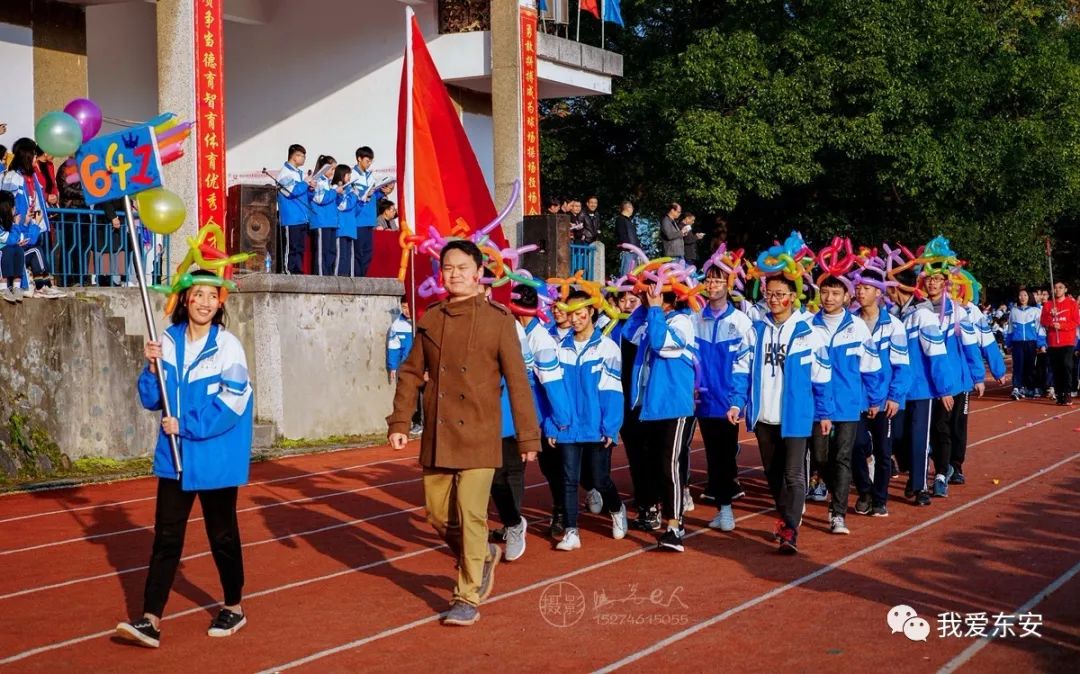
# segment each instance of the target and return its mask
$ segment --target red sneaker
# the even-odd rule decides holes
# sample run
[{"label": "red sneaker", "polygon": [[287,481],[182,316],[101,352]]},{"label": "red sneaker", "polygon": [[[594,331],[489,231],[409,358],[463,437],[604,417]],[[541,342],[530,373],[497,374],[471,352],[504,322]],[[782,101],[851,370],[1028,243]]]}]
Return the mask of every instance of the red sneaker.
[{"label": "red sneaker", "polygon": [[784,526],[779,535],[780,538],[778,551],[782,554],[789,555],[797,554],[797,533],[794,529]]}]

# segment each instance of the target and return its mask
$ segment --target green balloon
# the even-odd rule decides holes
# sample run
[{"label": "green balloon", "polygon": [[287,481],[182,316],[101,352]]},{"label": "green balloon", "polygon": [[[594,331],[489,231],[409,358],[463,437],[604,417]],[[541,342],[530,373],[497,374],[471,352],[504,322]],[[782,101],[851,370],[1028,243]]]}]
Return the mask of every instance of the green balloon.
[{"label": "green balloon", "polygon": [[51,111],[42,116],[35,126],[35,141],[46,152],[58,158],[65,158],[75,153],[82,143],[82,130],[77,120],[69,114],[61,111]]},{"label": "green balloon", "polygon": [[137,200],[140,220],[145,227],[158,234],[169,235],[177,231],[183,224],[186,217],[186,208],[182,200],[178,195],[162,188],[153,188],[137,194]]}]

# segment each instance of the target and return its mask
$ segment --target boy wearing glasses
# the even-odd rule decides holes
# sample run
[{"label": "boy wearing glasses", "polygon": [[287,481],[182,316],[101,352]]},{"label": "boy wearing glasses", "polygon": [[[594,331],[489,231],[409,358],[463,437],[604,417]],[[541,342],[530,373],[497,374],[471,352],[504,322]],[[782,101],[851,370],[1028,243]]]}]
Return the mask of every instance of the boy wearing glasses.
[{"label": "boy wearing glasses", "polygon": [[774,534],[782,554],[796,554],[797,536],[805,503],[805,466],[808,459],[808,442],[816,422],[823,437],[831,433],[834,405],[831,384],[832,373],[826,343],[807,321],[796,319],[793,314],[796,295],[795,282],[782,276],[768,278],[765,294],[770,313],[754,324],[733,366],[734,390],[727,415],[729,423],[737,424],[744,409],[748,427],[755,433],[768,483],[779,515]]}]

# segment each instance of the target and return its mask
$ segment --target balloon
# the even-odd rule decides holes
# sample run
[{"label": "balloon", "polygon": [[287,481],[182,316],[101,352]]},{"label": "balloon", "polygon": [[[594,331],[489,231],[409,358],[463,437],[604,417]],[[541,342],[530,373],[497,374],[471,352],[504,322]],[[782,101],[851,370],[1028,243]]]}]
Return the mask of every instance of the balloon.
[{"label": "balloon", "polygon": [[77,120],[68,113],[60,111],[51,111],[42,116],[35,126],[35,141],[45,152],[56,157],[66,157],[75,153],[83,142],[83,132]]},{"label": "balloon", "polygon": [[84,98],[76,98],[68,103],[64,108],[64,112],[70,115],[76,120],[82,131],[82,142],[87,142],[100,131],[102,124],[102,112],[99,106],[91,100]]},{"label": "balloon", "polygon": [[138,193],[137,197],[140,218],[144,226],[157,234],[168,235],[178,230],[183,224],[186,217],[186,209],[184,203],[178,195],[162,188],[154,188]]}]

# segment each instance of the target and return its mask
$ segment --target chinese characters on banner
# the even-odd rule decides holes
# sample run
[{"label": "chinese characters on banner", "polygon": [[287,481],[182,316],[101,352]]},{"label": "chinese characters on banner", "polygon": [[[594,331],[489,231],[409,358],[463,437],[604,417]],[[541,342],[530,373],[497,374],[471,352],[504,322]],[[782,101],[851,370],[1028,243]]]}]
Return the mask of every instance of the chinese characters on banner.
[{"label": "chinese characters on banner", "polygon": [[540,159],[538,113],[538,89],[536,52],[537,36],[537,13],[534,8],[522,6],[520,10],[520,23],[522,94],[523,187],[524,203],[524,215],[535,215],[541,212],[540,189]]},{"label": "chinese characters on banner", "polygon": [[196,131],[195,135],[198,191],[197,217],[199,228],[212,224],[224,226],[226,209],[224,100],[223,67],[223,0],[193,0],[196,4],[194,33],[195,43]]}]

